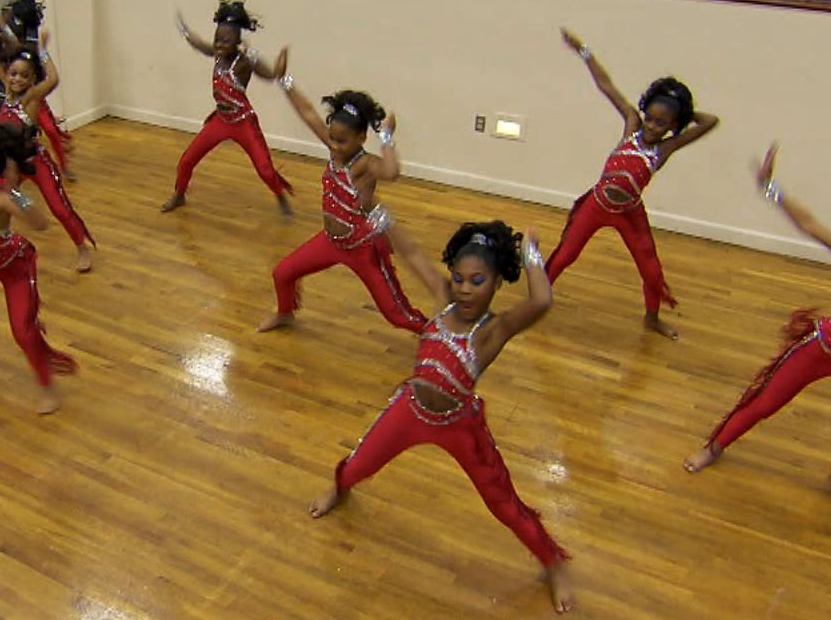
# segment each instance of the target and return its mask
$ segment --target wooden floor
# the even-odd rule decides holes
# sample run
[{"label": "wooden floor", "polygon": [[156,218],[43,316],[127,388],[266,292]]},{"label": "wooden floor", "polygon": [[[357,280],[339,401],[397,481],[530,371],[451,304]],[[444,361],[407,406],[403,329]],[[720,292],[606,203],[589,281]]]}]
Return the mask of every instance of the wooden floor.
[{"label": "wooden floor", "polygon": [[[416,339],[385,324],[358,281],[343,267],[307,279],[297,328],[259,336],[253,329],[274,302],[269,270],[278,260],[320,228],[320,162],[279,154],[282,171],[297,186],[296,217],[287,222],[237,146],[221,146],[197,169],[188,207],[162,216],[157,208],[169,195],[176,162],[190,135],[108,118],[76,132],[78,183],[68,190],[100,245],[91,276],[73,273],[74,248],[59,226],[27,235],[39,246],[43,316],[52,344],[75,355],[82,374],[59,382],[66,406],[53,417],[32,414],[33,379],[4,322],[0,329],[0,612],[2,620],[534,619],[553,616],[534,558],[487,511],[457,465],[437,449],[427,447],[408,452],[353,494],[345,506],[319,522],[306,517],[307,503],[330,484],[334,463],[347,454],[411,367]],[[492,429],[523,499],[540,510],[550,531],[572,552],[579,618],[603,620],[747,619],[812,620],[831,617],[831,495],[826,484],[831,468],[831,382],[816,385],[734,447],[717,466],[694,477],[683,472],[680,462],[732,404],[757,369],[776,351],[778,329],[793,308],[825,304],[831,297],[829,267],[658,232],[660,255],[682,311],[668,314],[683,336],[677,344],[641,331],[642,300],[637,272],[615,232],[604,232],[557,284],[555,308],[538,326],[512,343],[480,383]],[[501,217],[516,227],[535,226],[549,252],[565,221],[561,211],[404,179],[382,189],[386,200],[429,253],[438,257],[442,244],[461,221]],[[427,296],[410,274],[401,270],[403,285],[418,306],[429,307]],[[496,307],[505,307],[525,291],[522,284],[501,291]],[[748,217],[765,206],[748,195]]]}]

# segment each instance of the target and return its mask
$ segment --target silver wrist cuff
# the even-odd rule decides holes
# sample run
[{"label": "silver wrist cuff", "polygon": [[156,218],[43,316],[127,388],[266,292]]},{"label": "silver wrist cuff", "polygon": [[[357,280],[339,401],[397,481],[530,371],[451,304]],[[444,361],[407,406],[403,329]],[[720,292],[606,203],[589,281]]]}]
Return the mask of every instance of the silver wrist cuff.
[{"label": "silver wrist cuff", "polygon": [[246,52],[246,56],[253,66],[256,64],[260,54],[258,51],[250,47]]},{"label": "silver wrist cuff", "polygon": [[45,50],[40,50],[39,53],[39,59],[42,65],[43,64],[44,64],[50,60],[51,58],[50,54]]},{"label": "silver wrist cuff", "polygon": [[589,47],[585,45],[582,45],[578,52],[583,61],[588,62],[592,57],[592,53]]},{"label": "silver wrist cuff", "polygon": [[377,236],[384,233],[395,223],[394,217],[392,215],[386,208],[379,204],[368,214],[367,219],[368,223]]},{"label": "silver wrist cuff", "polygon": [[291,74],[287,74],[278,80],[279,86],[287,93],[293,90],[294,86],[294,78]]},{"label": "silver wrist cuff", "polygon": [[13,188],[8,191],[10,197],[12,201],[21,211],[26,212],[32,208],[33,204],[32,200],[27,196],[22,193],[18,190]]},{"label": "silver wrist cuff", "polygon": [[544,261],[542,256],[536,243],[527,242],[522,248],[523,260],[526,269],[532,266],[538,266],[543,269],[544,265]]},{"label": "silver wrist cuff", "polygon": [[2,29],[3,33],[7,35],[10,39],[17,40],[16,36],[8,24],[6,24]]},{"label": "silver wrist cuff", "polygon": [[379,141],[382,147],[391,147],[395,145],[393,138],[393,134],[388,129],[384,128],[385,129],[381,129],[378,135]]},{"label": "silver wrist cuff", "polygon": [[780,205],[784,197],[784,193],[776,182],[771,178],[762,188],[762,192],[765,198],[770,201]]}]

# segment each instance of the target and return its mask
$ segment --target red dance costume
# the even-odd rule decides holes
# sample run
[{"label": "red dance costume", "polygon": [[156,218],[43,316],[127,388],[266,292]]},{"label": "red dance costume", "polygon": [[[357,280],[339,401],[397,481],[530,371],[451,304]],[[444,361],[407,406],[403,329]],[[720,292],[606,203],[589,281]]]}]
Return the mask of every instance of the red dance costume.
[{"label": "red dance costume", "polygon": [[16,342],[25,353],[40,385],[49,386],[52,381],[52,374],[71,374],[78,368],[72,358],[51,348],[44,339],[43,332],[38,320],[39,300],[37,288],[36,253],[35,248],[22,236],[5,231],[0,231],[0,280],[4,288],[11,329]]},{"label": "red dance costume", "polygon": [[[473,343],[476,332],[490,317],[489,313],[483,316],[466,335],[449,332],[442,319],[452,309],[452,305],[424,328],[412,377],[396,391],[388,407],[375,422],[349,457],[340,462],[336,470],[336,484],[339,492],[344,492],[363,480],[373,475],[404,450],[419,444],[434,444],[448,452],[460,465],[473,483],[489,510],[520,539],[545,567],[569,558],[567,552],[555,543],[540,521],[539,514],[524,504],[517,495],[506,467],[486,423],[484,401],[474,393],[475,385],[480,373]],[[419,403],[413,382],[428,385],[458,402],[457,406],[448,412],[438,413],[428,410]]]},{"label": "red dance costume", "polygon": [[[33,181],[39,189],[49,209],[64,228],[76,246],[81,245],[87,238],[95,247],[95,242],[88,231],[84,222],[74,209],[64,190],[58,168],[48,151],[38,143],[36,147],[36,154],[30,162],[34,167],[35,171],[34,175],[23,175],[24,179]],[[20,102],[11,105],[7,98],[0,108],[0,123],[8,123],[24,130],[36,127],[23,108]],[[32,139],[37,142],[37,135],[33,134]],[[1,185],[5,187],[5,182]]]},{"label": "red dance costume", "polygon": [[[642,132],[637,132],[622,142],[609,156],[600,179],[596,185],[576,201],[571,211],[559,244],[549,257],[545,267],[552,285],[566,267],[573,263],[591,237],[601,228],[609,226],[617,230],[635,261],[642,278],[646,309],[651,313],[657,313],[662,301],[673,307],[677,304],[665,282],[661,265],[658,258],[647,215],[641,197],[643,191],[660,165],[657,146],[649,147],[642,144]],[[615,192],[619,195],[622,191],[629,199],[620,201],[612,199]]]},{"label": "red dance costume", "polygon": [[708,446],[716,442],[721,449],[726,448],[763,419],[771,416],[788,403],[807,386],[817,380],[831,375],[831,318],[817,317],[814,311],[795,311],[790,323],[784,330],[786,343],[782,353],[760,372],[733,410],[712,433]]},{"label": "red dance costume", "polygon": [[277,293],[279,314],[286,315],[298,308],[297,281],[305,276],[319,272],[338,264],[346,265],[362,280],[383,315],[392,325],[420,333],[428,321],[422,313],[412,307],[402,290],[391,261],[392,250],[385,236],[377,235],[367,213],[361,208],[358,193],[350,174],[351,166],[366,153],[362,149],[344,168],[337,168],[331,159],[323,175],[323,212],[349,229],[349,233],[342,236],[331,236],[325,231],[320,232],[278,263],[272,274]]},{"label": "red dance costume", "polygon": [[213,95],[218,107],[206,120],[202,129],[181,157],[178,167],[175,189],[176,194],[181,196],[185,195],[195,167],[208,153],[223,141],[232,140],[238,143],[247,153],[260,177],[275,195],[279,196],[287,191],[291,193],[291,186],[274,168],[270,153],[256,115],[246,94],[246,88],[235,75],[235,67],[242,56],[241,52],[227,69],[220,67],[218,58],[215,64],[213,75]]},{"label": "red dance costume", "polygon": [[66,148],[69,144],[72,138],[69,133],[61,129],[47,101],[45,99],[41,101],[37,121],[39,127],[48,140],[56,157],[57,157],[61,172],[66,172],[68,162],[66,152]]}]

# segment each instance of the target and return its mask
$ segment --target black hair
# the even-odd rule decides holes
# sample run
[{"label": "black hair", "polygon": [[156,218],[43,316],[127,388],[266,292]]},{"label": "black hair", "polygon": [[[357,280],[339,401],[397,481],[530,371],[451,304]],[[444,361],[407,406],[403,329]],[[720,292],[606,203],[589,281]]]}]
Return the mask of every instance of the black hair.
[{"label": "black hair", "polygon": [[386,117],[386,111],[375,100],[366,93],[350,90],[341,90],[332,95],[322,98],[322,103],[330,108],[330,112],[326,118],[327,125],[334,121],[343,123],[359,133],[364,132],[371,126],[376,132],[380,130],[381,123]]},{"label": "black hair", "polygon": [[220,25],[226,24],[234,27],[239,36],[242,30],[256,31],[260,26],[259,21],[255,18],[248,14],[244,6],[244,1],[239,1],[221,0],[220,4],[214,16],[214,22]]},{"label": "black hair", "polygon": [[13,160],[18,166],[22,174],[34,174],[35,168],[30,159],[37,154],[37,144],[34,139],[37,129],[33,127],[20,128],[14,125],[3,123],[0,127],[0,174],[4,173],[7,163],[7,159]]},{"label": "black hair", "polygon": [[442,256],[442,261],[450,268],[460,259],[471,255],[481,258],[493,273],[500,276],[507,282],[515,282],[520,278],[521,268],[520,248],[523,236],[499,219],[486,223],[464,223],[448,241]]},{"label": "black hair", "polygon": [[28,46],[24,46],[8,59],[6,66],[9,67],[18,60],[23,60],[29,63],[32,67],[35,74],[35,83],[43,80],[45,76],[45,72],[40,61],[37,50]]},{"label": "black hair", "polygon": [[41,25],[44,11],[43,3],[36,0],[17,0],[10,5],[11,17],[8,24],[12,31],[22,44],[28,37],[31,37],[32,33],[36,33]]},{"label": "black hair", "polygon": [[643,113],[654,102],[665,103],[674,109],[676,114],[676,127],[674,131],[675,136],[680,134],[692,120],[694,115],[694,106],[692,93],[686,85],[673,77],[665,77],[654,81],[640,98],[639,108]]}]

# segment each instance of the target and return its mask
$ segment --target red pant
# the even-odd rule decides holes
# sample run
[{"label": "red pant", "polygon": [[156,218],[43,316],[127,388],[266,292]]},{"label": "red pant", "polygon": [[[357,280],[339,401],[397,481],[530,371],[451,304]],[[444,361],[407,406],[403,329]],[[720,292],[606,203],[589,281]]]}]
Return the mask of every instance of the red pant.
[{"label": "red pant", "polygon": [[291,186],[274,168],[270,153],[256,115],[253,114],[236,123],[229,123],[223,120],[220,114],[215,112],[206,121],[202,129],[181,157],[178,167],[175,189],[177,195],[185,195],[195,167],[209,152],[222,142],[230,139],[238,143],[247,153],[254,165],[258,174],[275,195],[280,195],[286,191],[291,192]]},{"label": "red pant", "polygon": [[[87,238],[94,246],[95,242],[88,231],[84,222],[74,209],[63,187],[58,169],[52,157],[45,148],[40,147],[38,153],[33,160],[36,174],[23,176],[24,180],[30,180],[36,184],[49,209],[64,228],[76,245],[82,245]],[[7,185],[4,179],[0,185],[4,190]]]},{"label": "red pant", "polygon": [[831,375],[831,347],[822,340],[822,336],[809,334],[788,347],[784,353],[758,375],[754,384],[745,394],[738,405],[713,432],[710,441],[715,442],[722,448],[726,448],[763,419],[770,417],[788,403],[808,385],[824,377]]},{"label": "red pant", "polygon": [[623,213],[612,213],[606,210],[596,201],[592,190],[575,202],[557,248],[552,252],[546,264],[549,279],[552,285],[562,272],[566,268],[576,260],[586,244],[599,229],[605,227],[613,227],[620,235],[635,261],[643,282],[643,289],[647,313],[657,313],[663,300],[673,308],[677,302],[672,296],[665,282],[661,265],[657,255],[654,241],[646,212],[642,205],[631,211]]},{"label": "red pant", "polygon": [[362,281],[372,296],[378,308],[390,324],[419,334],[428,321],[422,313],[412,307],[402,290],[391,261],[391,251],[385,237],[379,238],[351,250],[341,250],[335,246],[323,230],[278,263],[273,272],[273,279],[277,293],[279,314],[288,314],[299,308],[296,282],[305,276],[319,272],[341,263],[350,268]]},{"label": "red pant", "polygon": [[39,127],[48,140],[57,159],[62,172],[66,170],[67,166],[67,159],[65,146],[71,139],[70,133],[64,131],[58,126],[57,121],[52,111],[47,102],[43,100],[40,106],[37,121]]},{"label": "red pant", "polygon": [[417,418],[413,410],[419,406],[413,399],[412,387],[404,386],[393,398],[390,405],[374,423],[353,453],[339,464],[336,471],[336,483],[340,491],[344,491],[376,473],[404,450],[419,444],[433,444],[442,448],[456,460],[468,476],[491,513],[511,530],[545,567],[569,558],[565,550],[557,545],[542,525],[538,514],[520,500],[512,483],[510,476],[486,423],[483,400],[478,399],[471,405],[469,414],[455,422],[444,426],[428,424]]},{"label": "red pant", "polygon": [[52,374],[71,374],[78,368],[72,358],[51,348],[44,339],[38,319],[39,299],[37,288],[36,255],[35,248],[28,243],[23,252],[4,268],[0,270],[0,277],[4,290],[11,329],[15,340],[26,355],[40,385],[47,386],[52,383]]}]

